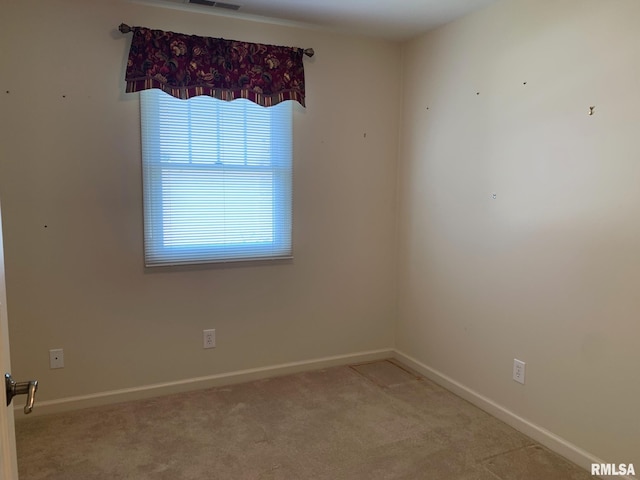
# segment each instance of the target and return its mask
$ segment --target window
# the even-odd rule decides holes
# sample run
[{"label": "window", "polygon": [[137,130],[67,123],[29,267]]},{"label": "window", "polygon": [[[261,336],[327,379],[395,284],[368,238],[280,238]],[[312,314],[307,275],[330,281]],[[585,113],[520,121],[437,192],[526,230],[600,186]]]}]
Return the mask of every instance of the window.
[{"label": "window", "polygon": [[287,101],[267,109],[243,99],[226,102],[207,96],[199,96],[186,100],[177,99],[157,89],[140,91],[141,106],[144,212],[145,264],[151,266],[189,264],[245,260],[287,258],[291,256],[292,102]]}]

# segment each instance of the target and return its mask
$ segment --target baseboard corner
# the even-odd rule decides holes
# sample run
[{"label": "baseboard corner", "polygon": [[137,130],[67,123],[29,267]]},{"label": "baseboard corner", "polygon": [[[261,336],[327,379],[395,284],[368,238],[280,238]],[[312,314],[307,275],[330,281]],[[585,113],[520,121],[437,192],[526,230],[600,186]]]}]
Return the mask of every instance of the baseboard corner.
[{"label": "baseboard corner", "polygon": [[[412,368],[429,379],[502,421],[577,465],[589,471],[592,463],[605,463],[604,461],[548,430],[516,414],[503,406],[460,383],[444,374],[395,348],[393,358]],[[634,480],[630,476],[628,480]]]}]

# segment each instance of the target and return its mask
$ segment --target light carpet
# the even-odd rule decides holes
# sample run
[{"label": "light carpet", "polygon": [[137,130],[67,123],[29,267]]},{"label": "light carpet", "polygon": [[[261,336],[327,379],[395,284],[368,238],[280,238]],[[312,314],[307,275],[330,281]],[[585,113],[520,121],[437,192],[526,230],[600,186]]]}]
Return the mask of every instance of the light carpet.
[{"label": "light carpet", "polygon": [[378,479],[491,480],[585,480],[593,478],[588,473],[479,409],[395,361],[386,360],[359,365],[338,367],[235,385],[38,417],[19,419],[16,423],[20,480],[141,480],[262,479],[374,480]]}]

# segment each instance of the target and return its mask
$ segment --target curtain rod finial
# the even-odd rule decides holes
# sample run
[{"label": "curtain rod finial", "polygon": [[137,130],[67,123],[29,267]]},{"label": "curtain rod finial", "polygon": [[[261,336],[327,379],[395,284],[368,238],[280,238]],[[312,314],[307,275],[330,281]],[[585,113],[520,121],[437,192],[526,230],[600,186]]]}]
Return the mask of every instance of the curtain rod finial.
[{"label": "curtain rod finial", "polygon": [[304,54],[308,56],[309,57],[313,57],[315,53],[313,48],[308,48],[304,50]]},{"label": "curtain rod finial", "polygon": [[123,23],[121,23],[118,28],[121,33],[125,34],[131,32],[132,30],[130,26]]}]

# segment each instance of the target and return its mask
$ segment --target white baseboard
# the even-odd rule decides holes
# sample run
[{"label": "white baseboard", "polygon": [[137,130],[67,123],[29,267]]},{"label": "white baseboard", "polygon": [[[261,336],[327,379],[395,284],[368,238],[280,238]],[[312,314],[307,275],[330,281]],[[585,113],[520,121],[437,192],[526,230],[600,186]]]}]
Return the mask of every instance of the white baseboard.
[{"label": "white baseboard", "polygon": [[[468,401],[493,416],[499,419],[558,454],[590,472],[592,463],[603,464],[604,461],[544,428],[521,417],[490,399],[480,394],[440,372],[395,349],[394,358],[428,378],[446,389]],[[627,476],[615,476],[619,479],[635,480],[635,477]],[[615,478],[608,477],[593,477],[595,478]]]},{"label": "white baseboard", "polygon": [[[93,394],[78,396],[46,401],[37,401],[31,416],[36,416],[128,401],[154,397],[219,386],[241,383],[306,371],[316,370],[330,367],[377,360],[393,357],[394,351],[390,349],[377,350],[322,358],[243,370],[232,372],[163,383],[147,385],[139,387],[100,392]],[[21,419],[23,406],[17,404],[14,408],[16,415],[16,419]]]},{"label": "white baseboard", "polygon": [[[325,368],[390,358],[394,358],[450,391],[468,401],[562,456],[589,471],[592,463],[602,464],[604,461],[549,431],[521,417],[486,397],[402,352],[394,349],[377,350],[276,365],[188,379],[125,389],[100,392],[94,394],[37,402],[31,415],[36,416],[153,397],[239,383]],[[22,405],[17,405],[15,409],[17,413],[16,419],[21,418]],[[633,476],[616,476],[617,479],[636,480]]]}]

